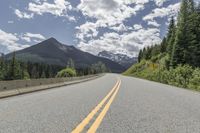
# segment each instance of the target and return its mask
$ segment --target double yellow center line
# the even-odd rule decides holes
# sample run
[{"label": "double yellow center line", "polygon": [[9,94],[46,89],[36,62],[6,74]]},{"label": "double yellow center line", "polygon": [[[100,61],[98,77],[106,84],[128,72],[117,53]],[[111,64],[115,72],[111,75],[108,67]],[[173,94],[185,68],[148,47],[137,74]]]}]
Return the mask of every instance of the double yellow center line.
[{"label": "double yellow center line", "polygon": [[[105,105],[104,107],[98,116],[95,120],[94,122],[87,132],[88,133],[95,133],[97,129],[101,123],[103,119],[110,107],[110,106],[112,103],[119,90],[121,84],[121,80],[119,78],[117,82],[115,85],[112,89],[100,103],[95,107],[81,123],[71,132],[74,133],[79,133],[83,131],[86,125],[90,124],[89,123],[95,115],[102,107],[104,105]],[[108,101],[107,103],[105,102]]]}]

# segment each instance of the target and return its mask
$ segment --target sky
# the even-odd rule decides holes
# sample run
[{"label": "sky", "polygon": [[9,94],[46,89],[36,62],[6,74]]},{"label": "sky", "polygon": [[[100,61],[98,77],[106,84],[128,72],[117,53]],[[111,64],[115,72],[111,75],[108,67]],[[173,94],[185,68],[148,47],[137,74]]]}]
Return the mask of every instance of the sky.
[{"label": "sky", "polygon": [[64,44],[68,45],[72,45],[84,51],[89,52],[95,55],[104,50],[116,53],[125,54],[131,57],[136,57],[140,48],[151,45],[159,44],[164,36],[166,35],[169,21],[172,16],[177,18],[180,7],[180,0],[1,0],[0,5],[0,53],[7,53],[25,48],[31,46],[51,37],[53,37]]}]

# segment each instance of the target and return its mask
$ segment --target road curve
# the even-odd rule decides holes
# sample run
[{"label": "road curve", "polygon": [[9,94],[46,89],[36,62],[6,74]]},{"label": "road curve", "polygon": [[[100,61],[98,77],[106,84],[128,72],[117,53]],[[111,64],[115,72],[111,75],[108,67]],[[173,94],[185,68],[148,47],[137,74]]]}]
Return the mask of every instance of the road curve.
[{"label": "road curve", "polygon": [[75,130],[81,124],[81,131],[86,132],[112,133],[191,133],[200,133],[200,93],[157,83],[135,78],[122,76],[115,74],[105,74],[107,75],[94,80],[82,83],[33,93],[1,99],[0,100],[0,133],[69,133]]}]

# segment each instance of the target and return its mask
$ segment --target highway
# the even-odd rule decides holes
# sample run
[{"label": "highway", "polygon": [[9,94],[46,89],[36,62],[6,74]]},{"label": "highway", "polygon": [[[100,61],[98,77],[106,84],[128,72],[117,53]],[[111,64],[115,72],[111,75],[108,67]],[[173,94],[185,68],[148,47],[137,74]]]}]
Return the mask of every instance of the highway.
[{"label": "highway", "polygon": [[71,133],[86,132],[91,133],[95,132],[102,133],[200,133],[200,93],[198,92],[188,90],[149,81],[115,74],[106,74],[105,76],[89,81],[81,83],[42,91],[0,99],[0,133]]}]

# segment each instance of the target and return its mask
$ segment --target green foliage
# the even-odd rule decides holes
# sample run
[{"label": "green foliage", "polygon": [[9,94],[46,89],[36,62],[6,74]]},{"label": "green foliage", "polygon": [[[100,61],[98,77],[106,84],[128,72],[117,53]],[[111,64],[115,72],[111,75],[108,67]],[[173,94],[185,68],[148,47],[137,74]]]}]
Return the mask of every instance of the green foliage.
[{"label": "green foliage", "polygon": [[168,70],[161,64],[165,61],[166,57],[163,57],[159,62],[160,64],[156,64],[150,61],[143,60],[139,63],[136,64],[131,67],[125,72],[122,74],[126,75],[138,77],[154,81],[160,82],[166,84],[174,85],[179,87],[195,89],[196,90],[200,90],[200,69],[198,68],[194,70],[191,66],[187,65],[180,65],[175,68],[170,68],[170,70]]},{"label": "green foliage", "polygon": [[188,64],[194,66],[194,62],[196,62],[194,58],[194,55],[191,56],[191,52],[192,53],[196,50],[194,49],[197,44],[198,40],[198,38],[196,37],[199,33],[196,32],[196,24],[199,24],[200,21],[197,20],[197,23],[195,22],[199,15],[195,9],[194,8],[194,4],[193,0],[183,0],[181,6],[180,12],[178,17],[178,21],[176,33],[175,38],[174,47],[172,53],[172,60],[171,62],[173,66],[177,66],[179,64]]},{"label": "green foliage", "polygon": [[75,77],[76,75],[76,70],[72,68],[66,68],[64,69],[59,72],[57,72],[59,73],[55,76],[60,78],[63,77]]},{"label": "green foliage", "polygon": [[14,51],[13,55],[10,66],[9,65],[8,76],[11,80],[18,79],[20,79],[21,76],[20,73],[21,75],[20,70],[20,65],[18,61],[17,61],[15,56],[15,52]]},{"label": "green foliage", "polygon": [[189,82],[190,82],[188,86],[190,88],[192,88],[196,90],[200,90],[200,68],[197,68],[193,71],[192,76],[192,77]]},{"label": "green foliage", "polygon": [[189,81],[192,77],[192,74],[193,70],[191,66],[187,65],[180,65],[174,69],[171,69],[170,72],[171,80],[169,80],[169,84],[175,85],[177,86],[186,88],[188,86],[189,82]]}]

